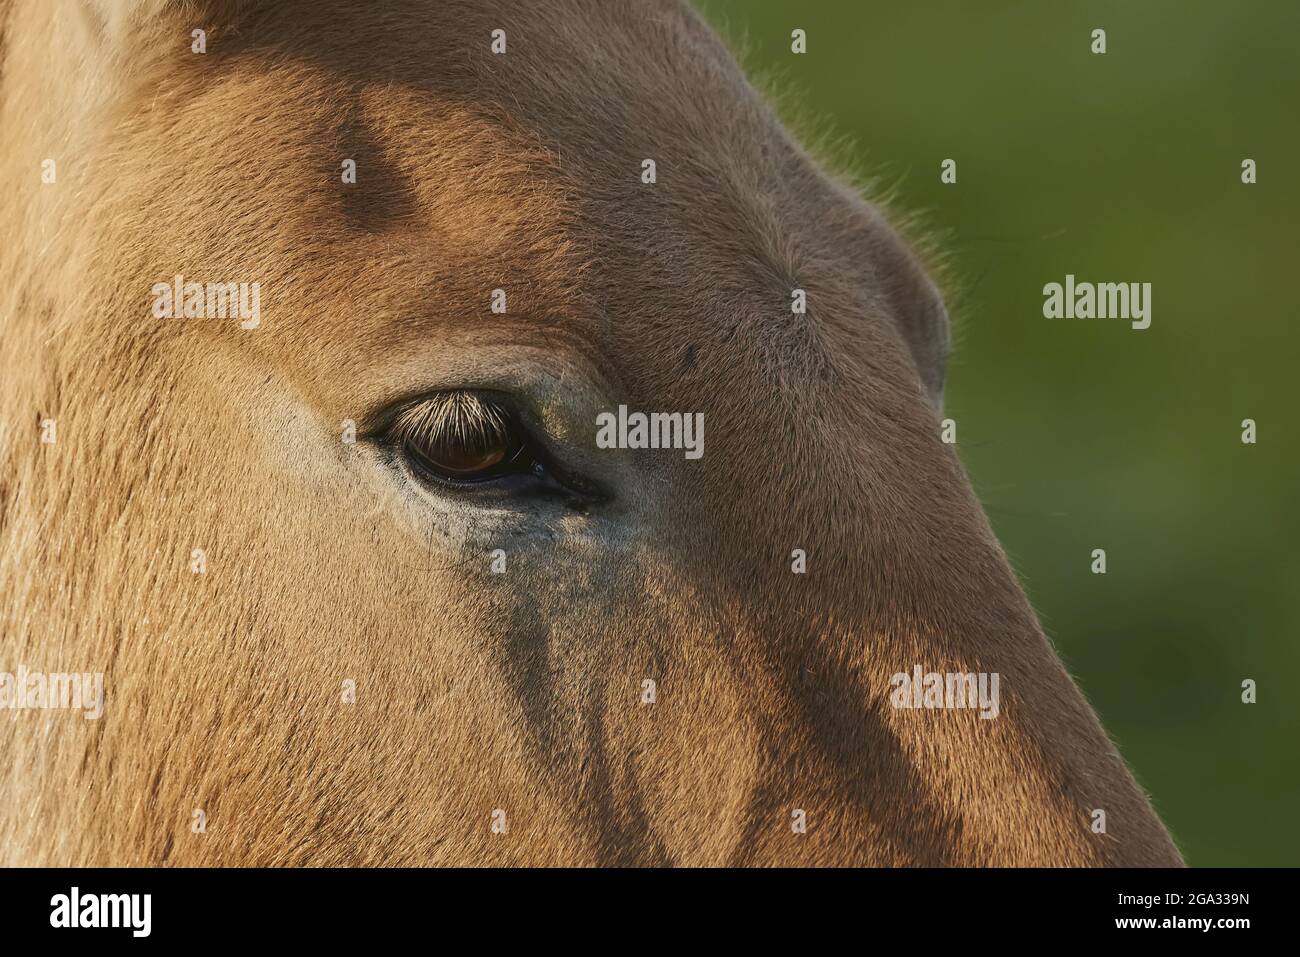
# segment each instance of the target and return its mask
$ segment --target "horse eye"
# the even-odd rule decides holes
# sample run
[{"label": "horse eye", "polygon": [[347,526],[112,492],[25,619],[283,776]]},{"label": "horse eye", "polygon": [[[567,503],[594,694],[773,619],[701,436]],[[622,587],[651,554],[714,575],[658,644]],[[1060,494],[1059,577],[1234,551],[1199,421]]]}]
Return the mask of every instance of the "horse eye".
[{"label": "horse eye", "polygon": [[544,443],[537,441],[516,415],[510,401],[490,392],[454,391],[435,394],[399,413],[385,432],[384,444],[425,484],[462,494],[479,494],[524,502],[547,497],[582,510],[609,498],[602,486],[564,467],[551,456]]},{"label": "horse eye", "polygon": [[390,428],[390,440],[406,461],[426,478],[462,485],[529,471],[533,459],[526,452],[523,430],[510,411],[491,396],[462,390],[437,395],[405,410]]},{"label": "horse eye", "polygon": [[416,470],[432,478],[454,483],[480,482],[529,469],[530,461],[521,429],[511,414],[491,398],[471,392],[452,392],[439,395],[406,411],[395,424],[392,435],[395,445]]}]

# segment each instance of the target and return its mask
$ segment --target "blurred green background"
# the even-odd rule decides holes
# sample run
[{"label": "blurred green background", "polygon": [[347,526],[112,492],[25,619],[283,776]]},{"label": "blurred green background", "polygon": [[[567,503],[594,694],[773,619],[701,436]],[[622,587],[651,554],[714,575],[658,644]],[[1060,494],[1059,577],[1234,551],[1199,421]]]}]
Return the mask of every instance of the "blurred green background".
[{"label": "blurred green background", "polygon": [[[1294,418],[1300,338],[1296,305],[1300,60],[1300,3],[1211,0],[1076,2],[973,0],[696,0],[794,130],[846,138],[836,153],[846,171],[877,177],[898,210],[919,212],[949,265],[947,292],[957,332],[944,413],[958,422],[958,447],[972,480],[1044,626],[1192,865],[1300,865],[1300,709],[1297,705],[1300,485]],[[1152,282],[1152,327],[1138,332],[1121,320],[1044,319],[1042,287],[1069,272],[1079,280]],[[1090,573],[1092,548],[1106,549],[1108,574]],[[957,184],[940,184],[940,162],[957,159]],[[1241,160],[1258,162],[1258,184],[1241,184]],[[1240,703],[1244,678],[1258,681],[1258,704]],[[808,53],[791,54],[790,33],[807,30]],[[1258,444],[1242,444],[1240,422],[1258,422]],[[1106,54],[1090,52],[1092,29],[1106,29]]]}]

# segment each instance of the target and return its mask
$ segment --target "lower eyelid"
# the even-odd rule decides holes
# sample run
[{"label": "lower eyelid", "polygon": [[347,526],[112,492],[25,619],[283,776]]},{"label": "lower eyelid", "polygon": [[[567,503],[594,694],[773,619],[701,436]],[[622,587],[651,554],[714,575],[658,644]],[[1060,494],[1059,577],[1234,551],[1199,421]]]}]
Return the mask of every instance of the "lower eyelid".
[{"label": "lower eyelid", "polygon": [[392,466],[409,481],[435,494],[441,491],[469,498],[478,495],[483,505],[491,498],[493,505],[507,505],[512,501],[517,505],[543,498],[583,511],[606,501],[611,497],[585,479],[577,480],[570,476],[560,479],[555,468],[543,462],[525,446],[520,454],[530,454],[531,464],[527,471],[513,471],[479,481],[462,481],[430,473],[413,461],[399,448],[388,448],[386,457]]}]

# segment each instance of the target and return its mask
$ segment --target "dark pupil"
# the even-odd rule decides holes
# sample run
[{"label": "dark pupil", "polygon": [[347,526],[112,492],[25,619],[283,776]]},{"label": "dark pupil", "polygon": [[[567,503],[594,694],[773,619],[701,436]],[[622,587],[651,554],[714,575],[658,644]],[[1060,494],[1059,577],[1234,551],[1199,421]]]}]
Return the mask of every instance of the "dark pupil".
[{"label": "dark pupil", "polygon": [[505,460],[509,449],[505,439],[492,439],[480,441],[445,438],[432,447],[422,447],[416,451],[434,468],[445,472],[461,474],[479,472],[492,468]]}]

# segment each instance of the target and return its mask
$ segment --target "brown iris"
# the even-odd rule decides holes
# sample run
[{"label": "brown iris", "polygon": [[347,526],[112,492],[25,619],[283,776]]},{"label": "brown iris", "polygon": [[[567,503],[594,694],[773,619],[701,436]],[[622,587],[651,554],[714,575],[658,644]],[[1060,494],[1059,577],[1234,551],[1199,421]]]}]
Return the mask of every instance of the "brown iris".
[{"label": "brown iris", "polygon": [[416,444],[408,440],[407,445],[408,451],[419,458],[423,464],[437,472],[461,478],[488,471],[506,461],[512,450],[503,437],[492,444],[462,442],[454,439],[445,439],[435,444]]}]

